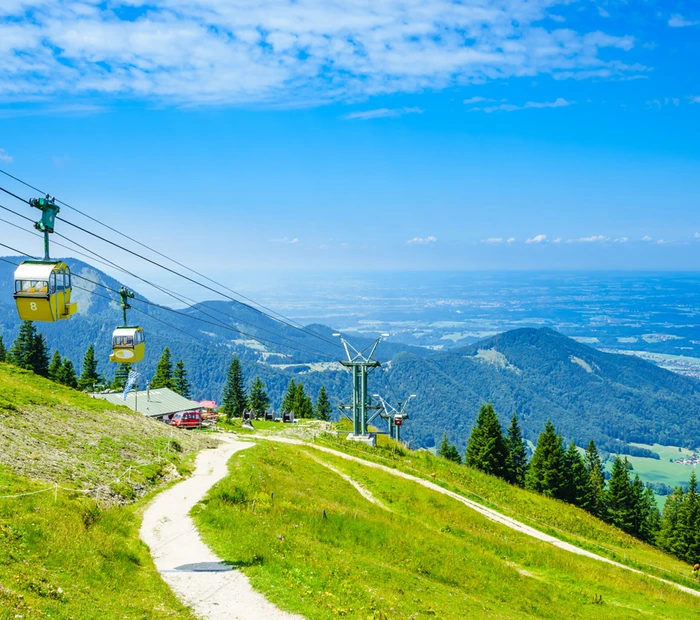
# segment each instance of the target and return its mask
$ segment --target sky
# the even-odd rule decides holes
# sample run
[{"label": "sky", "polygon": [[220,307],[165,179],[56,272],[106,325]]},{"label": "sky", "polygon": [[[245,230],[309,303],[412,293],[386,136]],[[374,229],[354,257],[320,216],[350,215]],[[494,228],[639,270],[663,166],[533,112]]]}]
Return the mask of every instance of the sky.
[{"label": "sky", "polygon": [[[263,282],[275,272],[543,269],[700,270],[700,3],[680,0],[433,0],[258,0],[164,0],[151,4],[137,0],[4,0],[0,5],[0,168],[193,267],[235,283],[246,277]],[[129,255],[65,226],[60,232],[123,265],[150,276],[158,271]],[[41,253],[41,240],[0,221],[0,238],[31,254]],[[102,234],[114,235],[64,207],[60,215]],[[0,185],[29,199],[38,193],[4,177]],[[0,204],[32,217],[37,214],[5,194]],[[30,230],[31,224],[3,211],[0,217]],[[56,247],[55,255],[74,254]]]}]

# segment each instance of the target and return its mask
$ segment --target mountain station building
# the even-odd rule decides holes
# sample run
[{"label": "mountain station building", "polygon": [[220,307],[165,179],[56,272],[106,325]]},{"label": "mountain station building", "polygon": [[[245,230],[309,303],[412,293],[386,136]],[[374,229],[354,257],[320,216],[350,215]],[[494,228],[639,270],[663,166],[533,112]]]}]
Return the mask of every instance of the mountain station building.
[{"label": "mountain station building", "polygon": [[205,409],[201,403],[188,399],[167,388],[159,388],[144,390],[131,390],[124,401],[123,392],[101,393],[92,393],[91,397],[105,400],[115,405],[127,406],[133,411],[137,411],[149,417],[163,421],[169,422],[173,415],[180,412],[197,412],[202,413]]}]

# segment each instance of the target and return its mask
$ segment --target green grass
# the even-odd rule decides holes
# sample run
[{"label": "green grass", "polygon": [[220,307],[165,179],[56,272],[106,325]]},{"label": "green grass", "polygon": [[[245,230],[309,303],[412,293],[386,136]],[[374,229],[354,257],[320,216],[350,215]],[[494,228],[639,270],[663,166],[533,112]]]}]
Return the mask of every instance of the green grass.
[{"label": "green grass", "polygon": [[[116,507],[104,510],[93,500],[59,490],[55,500],[53,491],[14,499],[0,499],[0,618],[71,618],[82,619],[127,618],[193,618],[189,611],[181,605],[159,576],[152,562],[147,548],[138,538],[139,518],[135,507]],[[0,471],[0,496],[35,491],[45,487],[13,474],[3,467]]]},{"label": "green grass", "polygon": [[[0,364],[0,618],[73,618],[77,619],[130,618],[193,618],[161,580],[138,533],[142,503],[134,501],[190,471],[196,450],[212,442],[208,436],[179,431],[121,407],[116,407],[6,364]],[[62,489],[46,491],[59,484]],[[38,492],[29,496],[6,497]]]},{"label": "green grass", "polygon": [[499,479],[468,467],[456,464],[423,451],[419,452],[408,450],[384,437],[379,437],[378,448],[372,449],[357,443],[330,436],[324,436],[317,443],[431,480],[440,485],[561,539],[606,557],[691,587],[698,587],[697,581],[691,579],[689,566],[649,545],[645,544],[583,511],[567,503],[547,498],[536,493],[517,488]]},{"label": "green grass", "polygon": [[[229,474],[192,513],[206,541],[220,556],[243,569],[254,586],[282,608],[313,618],[511,618],[633,618],[644,617],[685,618],[700,614],[700,600],[654,580],[560,550],[492,522],[454,500],[409,481],[304,447],[263,443],[233,456]],[[316,461],[327,462],[359,482],[384,504],[385,508],[369,503],[346,481]],[[547,499],[555,510],[560,504]]]}]

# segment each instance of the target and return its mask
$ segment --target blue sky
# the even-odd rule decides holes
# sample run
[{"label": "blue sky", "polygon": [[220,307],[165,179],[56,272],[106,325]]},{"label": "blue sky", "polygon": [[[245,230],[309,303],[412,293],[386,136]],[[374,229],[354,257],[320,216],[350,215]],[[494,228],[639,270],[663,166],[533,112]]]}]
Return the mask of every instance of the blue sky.
[{"label": "blue sky", "polygon": [[[0,167],[166,252],[175,253],[194,266],[234,278],[276,270],[509,269],[700,269],[700,6],[697,2],[638,0],[617,1],[489,0],[466,2],[403,0],[289,1],[162,0],[155,6],[140,1],[5,0],[0,8]],[[39,241],[0,222],[0,237],[39,254]],[[150,275],[153,271],[91,239],[74,238]],[[3,181],[0,185],[32,195],[19,185]],[[0,204],[22,209],[12,198],[0,198]]]}]

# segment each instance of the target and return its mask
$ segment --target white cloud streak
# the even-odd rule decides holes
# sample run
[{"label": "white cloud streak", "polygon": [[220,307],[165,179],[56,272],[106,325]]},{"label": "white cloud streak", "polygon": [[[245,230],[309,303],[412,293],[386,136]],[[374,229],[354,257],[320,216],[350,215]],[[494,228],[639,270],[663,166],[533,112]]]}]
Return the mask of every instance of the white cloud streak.
[{"label": "white cloud streak", "polygon": [[700,239],[700,232],[695,232],[693,238],[696,239]]},{"label": "white cloud streak", "polygon": [[407,114],[423,114],[423,109],[416,107],[405,107],[403,108],[393,109],[383,108],[365,111],[361,111],[348,114],[342,117],[344,120],[369,120],[383,118],[397,118]]},{"label": "white cloud streak", "polygon": [[624,54],[635,45],[631,36],[614,36],[601,32],[578,32],[545,19],[551,7],[566,6],[569,0],[475,0],[463,3],[452,0],[381,0],[236,0],[161,0],[155,4],[138,0],[4,0],[0,6],[0,101],[48,101],[67,96],[142,99],[178,105],[210,105],[256,103],[291,106],[312,105],[341,100],[350,101],[386,93],[410,93],[494,80],[550,75],[557,79],[600,77],[632,77],[648,70],[645,66],[624,64]]},{"label": "white cloud streak", "polygon": [[527,244],[538,244],[543,243],[547,241],[547,235],[545,234],[539,234],[535,236],[530,238],[529,238],[524,242]]},{"label": "white cloud streak", "polygon": [[608,241],[610,239],[606,236],[602,235],[593,235],[595,236],[583,237],[576,239],[576,242],[583,243],[599,243]]},{"label": "white cloud streak", "polygon": [[500,244],[504,242],[504,240],[505,239],[501,238],[492,237],[481,241],[482,243],[495,244]]},{"label": "white cloud streak", "polygon": [[436,237],[431,235],[423,238],[419,237],[415,237],[405,242],[410,245],[427,245],[436,243],[438,240]]},{"label": "white cloud streak", "polygon": [[0,161],[8,163],[12,163],[14,159],[14,157],[8,154],[4,149],[0,148]]},{"label": "white cloud streak", "polygon": [[647,235],[643,237],[642,236],[641,241],[645,242],[649,242],[653,241],[653,238],[651,236]]},{"label": "white cloud streak", "polygon": [[523,110],[567,107],[574,104],[575,102],[566,100],[562,98],[558,98],[552,102],[528,102],[522,105],[506,104],[508,103],[492,106],[487,106],[480,109],[488,114],[489,113],[500,111],[507,112],[519,111]]},{"label": "white cloud streak", "polygon": [[682,15],[678,14],[674,14],[668,21],[668,26],[675,28],[679,28],[700,25],[700,20],[691,20],[685,19]]}]

